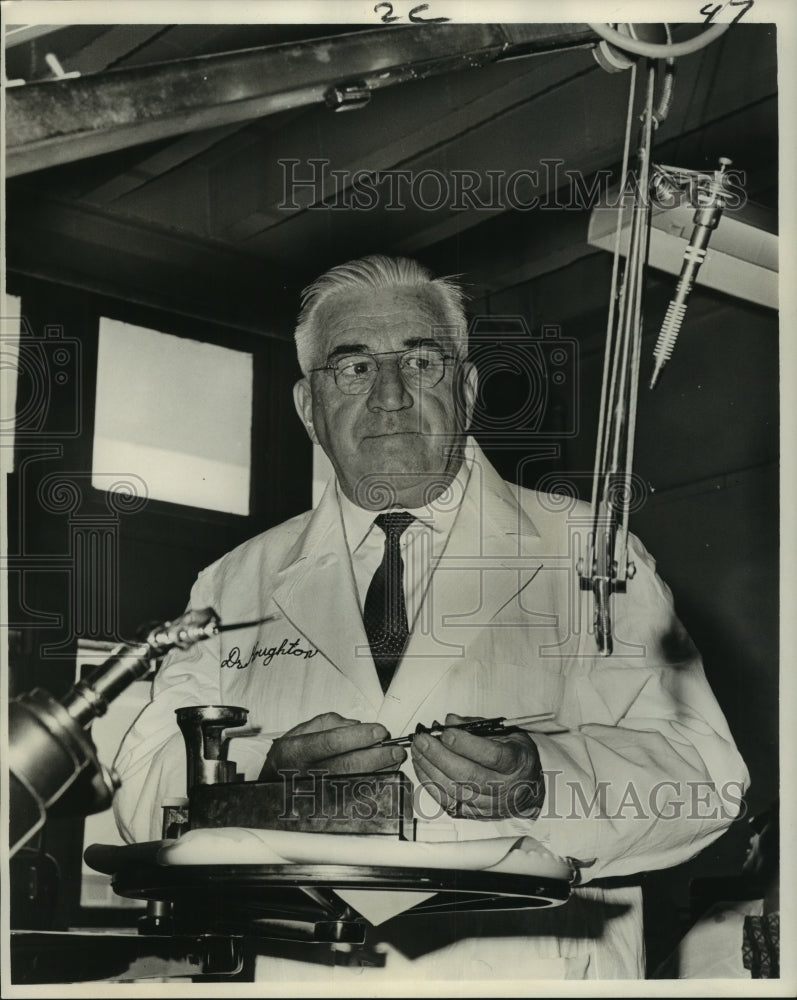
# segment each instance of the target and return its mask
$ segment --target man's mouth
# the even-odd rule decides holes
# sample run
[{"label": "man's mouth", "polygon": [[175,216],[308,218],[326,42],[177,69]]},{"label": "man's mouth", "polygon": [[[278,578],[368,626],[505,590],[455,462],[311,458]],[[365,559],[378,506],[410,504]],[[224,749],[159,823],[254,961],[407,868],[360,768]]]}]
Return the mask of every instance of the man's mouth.
[{"label": "man's mouth", "polygon": [[382,432],[368,434],[363,436],[363,440],[372,439],[376,439],[388,437],[403,436],[416,435],[420,432],[416,430],[392,430],[390,431],[380,431]]}]

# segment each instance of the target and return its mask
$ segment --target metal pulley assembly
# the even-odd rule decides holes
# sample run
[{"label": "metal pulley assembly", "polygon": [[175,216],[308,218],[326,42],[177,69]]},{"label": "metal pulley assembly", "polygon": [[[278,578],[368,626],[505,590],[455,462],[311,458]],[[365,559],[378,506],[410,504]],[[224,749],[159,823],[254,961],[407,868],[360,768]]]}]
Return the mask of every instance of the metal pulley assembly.
[{"label": "metal pulley assembly", "polygon": [[[630,82],[606,338],[591,505],[591,525],[585,552],[576,565],[581,589],[593,593],[592,624],[599,653],[608,657],[614,650],[613,595],[624,591],[636,568],[628,558],[629,511],[632,494],[633,455],[639,381],[646,266],[649,249],[652,193],[672,193],[685,185],[698,197],[692,239],[687,247],[676,293],[665,316],[654,354],[653,387],[670,356],[685,312],[687,299],[723,209],[726,190],[725,170],[730,161],[723,157],[715,174],[657,166],[650,161],[654,131],[665,118],[673,101],[674,57],[696,51],[726,32],[728,25],[715,25],[686,42],[672,43],[669,26],[622,25],[619,30],[607,25],[590,25],[604,40],[594,51],[598,63],[612,73],[630,67]],[[658,102],[654,102],[657,78],[657,59],[667,59]],[[635,170],[629,169],[633,124],[638,123]],[[624,267],[620,267],[621,237],[625,227],[630,234]],[[645,80],[641,111],[636,108],[637,76]],[[666,44],[655,40],[656,27],[664,29]]]}]

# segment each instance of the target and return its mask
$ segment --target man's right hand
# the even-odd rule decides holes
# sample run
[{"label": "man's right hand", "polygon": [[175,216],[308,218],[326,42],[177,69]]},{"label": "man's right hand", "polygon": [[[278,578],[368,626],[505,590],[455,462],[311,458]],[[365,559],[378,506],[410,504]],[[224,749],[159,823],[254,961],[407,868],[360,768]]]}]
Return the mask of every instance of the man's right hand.
[{"label": "man's right hand", "polygon": [[273,781],[283,777],[283,772],[305,774],[311,771],[326,771],[331,774],[345,774],[394,770],[406,759],[406,751],[398,747],[381,747],[377,745],[391,734],[379,723],[362,723],[333,712],[323,714],[298,725],[273,742],[260,774],[260,781]]}]

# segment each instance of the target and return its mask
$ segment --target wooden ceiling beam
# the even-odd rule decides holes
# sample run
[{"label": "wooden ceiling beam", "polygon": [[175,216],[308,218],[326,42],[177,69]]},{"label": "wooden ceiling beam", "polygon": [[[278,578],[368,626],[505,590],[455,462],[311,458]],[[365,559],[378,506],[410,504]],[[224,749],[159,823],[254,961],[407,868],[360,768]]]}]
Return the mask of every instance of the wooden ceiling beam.
[{"label": "wooden ceiling beam", "polygon": [[394,27],[165,63],[64,80],[30,84],[6,91],[6,175],[13,176],[185,133],[251,119],[287,109],[324,102],[332,87],[358,82],[371,90],[463,69],[476,68],[504,58],[587,45],[598,39],[586,24],[440,24]]}]

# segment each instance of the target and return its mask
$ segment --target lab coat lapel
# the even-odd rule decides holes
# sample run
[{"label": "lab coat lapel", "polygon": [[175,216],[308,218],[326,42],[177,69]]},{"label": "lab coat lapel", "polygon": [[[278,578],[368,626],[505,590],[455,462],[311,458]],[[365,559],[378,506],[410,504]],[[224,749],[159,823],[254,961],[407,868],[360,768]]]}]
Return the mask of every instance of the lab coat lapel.
[{"label": "lab coat lapel", "polygon": [[[520,507],[513,489],[504,482],[476,445],[467,487],[445,549],[433,575],[433,584],[427,591],[403,657],[388,691],[378,718],[394,735],[403,734],[422,703],[443,678],[461,664],[480,626],[485,626],[524,589],[530,587],[543,565],[539,555],[539,534],[534,524]],[[470,616],[463,605],[464,591],[478,589],[478,613]]]},{"label": "lab coat lapel", "polygon": [[359,606],[337,498],[333,480],[328,486],[307,527],[293,547],[279,576],[274,594],[274,601],[288,620],[349,680],[361,691],[376,713],[381,706],[383,695],[370,653]]}]

